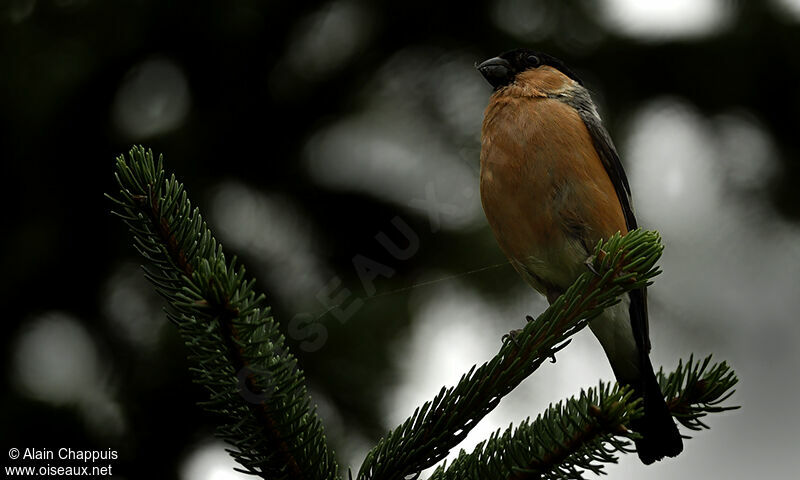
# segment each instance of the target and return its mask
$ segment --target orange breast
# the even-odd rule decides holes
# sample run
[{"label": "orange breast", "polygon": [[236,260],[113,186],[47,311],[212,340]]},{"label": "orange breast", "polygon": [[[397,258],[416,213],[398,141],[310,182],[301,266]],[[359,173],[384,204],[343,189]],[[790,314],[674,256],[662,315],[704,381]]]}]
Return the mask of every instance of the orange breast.
[{"label": "orange breast", "polygon": [[583,269],[583,262],[598,239],[605,238],[618,231],[626,232],[624,216],[613,185],[594,148],[588,131],[576,111],[558,100],[540,97],[520,97],[500,91],[494,94],[485,115],[482,131],[481,174],[480,184],[482,204],[487,218],[501,248],[512,261],[519,264],[546,283],[561,287],[567,287]]}]

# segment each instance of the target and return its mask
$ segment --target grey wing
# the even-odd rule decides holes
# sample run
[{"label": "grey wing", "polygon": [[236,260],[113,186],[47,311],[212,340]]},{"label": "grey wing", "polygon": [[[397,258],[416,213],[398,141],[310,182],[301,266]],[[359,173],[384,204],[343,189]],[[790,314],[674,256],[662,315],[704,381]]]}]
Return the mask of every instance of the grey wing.
[{"label": "grey wing", "polygon": [[610,136],[603,125],[600,117],[586,89],[582,88],[575,93],[569,103],[574,107],[585,124],[593,142],[595,148],[615,189],[625,217],[626,225],[629,230],[637,228],[637,224],[632,205],[630,186],[616,149]]},{"label": "grey wing", "polygon": [[[614,187],[623,212],[628,230],[638,228],[632,204],[630,186],[618,154],[610,136],[603,125],[600,117],[586,90],[582,88],[572,101],[572,105],[576,110],[586,126],[597,152]],[[649,327],[646,289],[630,291],[631,304],[629,308],[634,335],[640,345],[644,345],[643,354],[649,353],[651,346],[649,335]]]},{"label": "grey wing", "polygon": [[630,230],[637,228],[637,223],[632,204],[630,187],[624,170],[618,155],[609,134],[599,121],[588,123],[584,120],[595,147],[604,166],[614,186],[623,211],[627,227]]}]

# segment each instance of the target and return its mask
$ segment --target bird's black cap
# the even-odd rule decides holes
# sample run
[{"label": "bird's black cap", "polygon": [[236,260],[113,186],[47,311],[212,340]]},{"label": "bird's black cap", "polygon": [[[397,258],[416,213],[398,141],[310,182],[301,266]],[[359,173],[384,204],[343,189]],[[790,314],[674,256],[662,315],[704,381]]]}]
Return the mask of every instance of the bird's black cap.
[{"label": "bird's black cap", "polygon": [[551,66],[582,85],[582,81],[560,60],[548,54],[522,48],[505,52],[498,56],[484,61],[476,66],[479,71],[490,84],[496,89],[507,85],[514,81],[516,75],[527,70],[545,65]]}]

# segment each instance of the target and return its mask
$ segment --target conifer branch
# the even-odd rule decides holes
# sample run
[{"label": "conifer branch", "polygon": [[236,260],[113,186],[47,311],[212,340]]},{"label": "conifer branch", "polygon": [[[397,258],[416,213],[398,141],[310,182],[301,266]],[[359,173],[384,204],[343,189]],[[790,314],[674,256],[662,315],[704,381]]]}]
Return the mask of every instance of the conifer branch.
[{"label": "conifer branch", "polygon": [[443,388],[435,398],[416,410],[408,420],[384,437],[368,455],[358,475],[358,480],[379,479],[401,479],[414,475],[443,459],[452,448],[456,446],[483,417],[496,407],[500,400],[548,359],[567,345],[569,337],[584,328],[589,320],[618,301],[618,297],[623,293],[649,285],[651,279],[660,273],[655,265],[663,250],[658,233],[639,230],[634,230],[623,236],[618,233],[605,242],[598,242],[591,258],[591,267],[559,298],[535,320],[528,317],[529,322],[521,331],[511,336],[493,359],[463,376],[455,387]]},{"label": "conifer branch", "polygon": [[[246,278],[244,267],[237,267],[235,257],[229,262],[179,182],[173,176],[166,178],[160,156],[156,162],[150,151],[135,146],[127,159],[118,157],[116,177],[120,187],[119,198],[110,197],[133,234],[135,248],[151,263],[144,275],[168,302],[167,317],[177,326],[189,350],[194,379],[210,392],[205,408],[224,417],[217,434],[235,447],[230,453],[249,473],[275,479],[336,479],[338,467],[327,446],[322,425],[310,403],[303,376],[269,312],[264,295],[255,295],[254,280]],[[628,291],[647,286],[660,271],[655,265],[663,250],[658,233],[634,230],[622,237],[619,233],[596,245],[586,272],[536,320],[529,317],[526,327],[507,336],[495,358],[465,373],[455,387],[443,388],[433,400],[419,407],[407,421],[386,435],[367,456],[358,474],[358,480],[411,478],[443,459],[498,402],[548,359],[567,346],[569,338]],[[467,478],[552,478],[581,479],[584,472],[602,473],[603,464],[617,461],[615,454],[631,451],[629,440],[637,435],[626,427],[643,413],[627,388],[602,384],[551,408],[532,422],[528,420],[500,435],[499,430],[469,454],[462,452],[449,468],[438,467],[434,479]],[[701,419],[707,415],[737,407],[722,407],[737,379],[724,362],[710,366],[710,357],[699,363],[691,359],[666,378],[660,370],[658,375],[671,412],[687,429],[709,428]]]},{"label": "conifer branch", "polygon": [[193,209],[183,186],[172,176],[166,179],[161,157],[155,162],[151,151],[136,146],[130,152],[128,161],[123,155],[117,158],[116,178],[120,187],[119,198],[109,197],[117,206],[115,214],[124,220],[134,236],[134,246],[151,264],[145,268],[145,276],[168,302],[167,316],[178,328],[190,352],[194,380],[209,389],[209,400],[203,403],[205,408],[222,416],[225,422],[218,430],[218,435],[236,447],[229,452],[245,468],[241,471],[272,479],[320,479],[337,477],[337,466],[326,445],[321,422],[312,409],[302,373],[284,345],[284,340],[271,316],[263,295],[256,296],[253,289],[254,280],[247,280],[244,267],[237,267],[235,257],[228,263],[220,245],[211,234],[197,208]]},{"label": "conifer branch", "polygon": [[[431,480],[494,479],[568,479],[577,480],[584,479],[584,473],[602,474],[604,464],[617,463],[617,453],[628,453],[633,451],[630,440],[636,438],[637,434],[628,429],[629,423],[642,415],[641,399],[632,397],[630,388],[600,383],[598,387],[582,391],[580,396],[551,406],[533,422],[526,420],[514,429],[510,425],[501,436],[499,429],[469,454],[462,451],[449,467],[442,465],[431,475]],[[676,370],[665,377],[660,370],[658,376],[671,412],[683,425],[696,430],[709,427],[696,419],[710,412],[719,412],[739,408],[735,406],[719,406],[734,393],[733,387],[739,381],[724,361],[709,368],[711,356],[700,362],[695,362],[692,357],[685,365],[681,362]]]},{"label": "conifer branch", "polygon": [[697,431],[711,428],[699,419],[711,414],[739,408],[730,406],[724,407],[720,405],[735,393],[731,388],[738,382],[738,378],[725,361],[710,367],[711,357],[710,355],[701,362],[696,362],[692,355],[685,365],[681,360],[675,372],[665,377],[662,371],[658,372],[659,381],[669,409],[675,418],[685,427],[691,430]]}]

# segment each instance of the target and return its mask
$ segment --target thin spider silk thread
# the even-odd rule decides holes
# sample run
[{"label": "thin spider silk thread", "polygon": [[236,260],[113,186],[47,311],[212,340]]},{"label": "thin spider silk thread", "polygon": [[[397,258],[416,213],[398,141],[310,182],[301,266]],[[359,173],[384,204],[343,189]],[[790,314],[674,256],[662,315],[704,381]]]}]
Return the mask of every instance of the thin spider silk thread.
[{"label": "thin spider silk thread", "polygon": [[[417,288],[447,281],[488,270],[505,266],[510,264],[510,261],[500,263],[486,266],[436,279],[423,282],[377,294],[363,298],[362,301],[365,303],[377,298],[404,292]],[[326,315],[333,310],[345,304],[343,302],[330,307],[315,318],[318,320]]]}]

